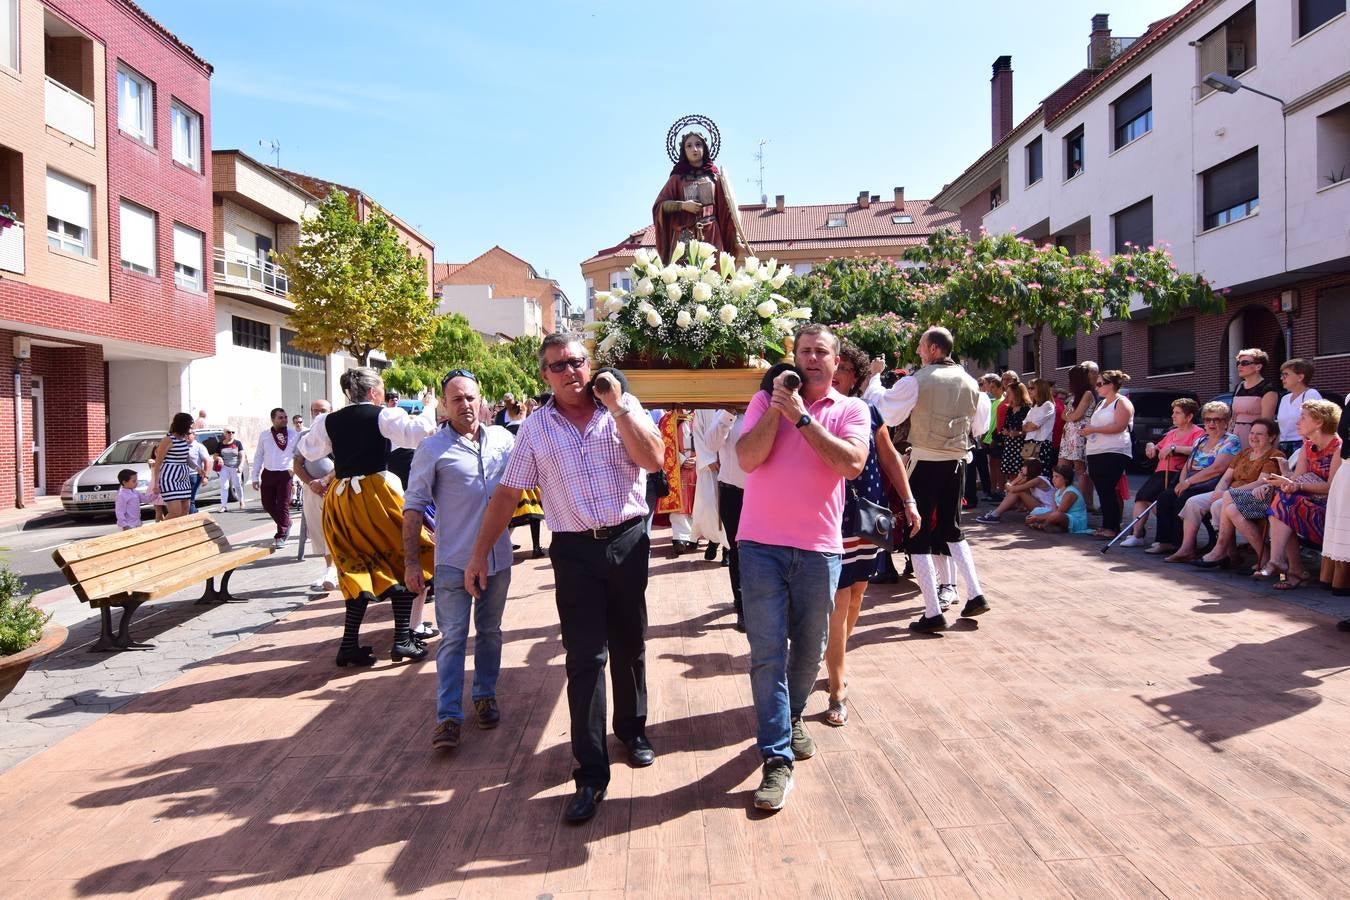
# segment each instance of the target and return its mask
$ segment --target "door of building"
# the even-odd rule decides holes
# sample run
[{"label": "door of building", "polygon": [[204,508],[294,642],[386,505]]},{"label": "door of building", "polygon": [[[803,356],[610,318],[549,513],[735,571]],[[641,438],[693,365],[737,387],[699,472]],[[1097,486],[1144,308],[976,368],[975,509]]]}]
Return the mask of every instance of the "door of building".
[{"label": "door of building", "polygon": [[46,493],[45,452],[45,413],[42,377],[33,376],[31,380],[31,392],[33,416],[32,425],[32,448],[34,472],[35,494],[42,497]]},{"label": "door of building", "polygon": [[264,288],[269,291],[275,291],[276,287],[275,270],[270,259],[270,255],[274,245],[272,238],[261,235],[255,235],[256,254],[259,261],[261,276]]},{"label": "door of building", "polygon": [[297,332],[282,328],[280,332],[281,341],[282,404],[290,417],[300,412],[308,424],[310,420],[310,404],[317,399],[327,399],[327,367],[325,358],[294,347],[291,343]]}]

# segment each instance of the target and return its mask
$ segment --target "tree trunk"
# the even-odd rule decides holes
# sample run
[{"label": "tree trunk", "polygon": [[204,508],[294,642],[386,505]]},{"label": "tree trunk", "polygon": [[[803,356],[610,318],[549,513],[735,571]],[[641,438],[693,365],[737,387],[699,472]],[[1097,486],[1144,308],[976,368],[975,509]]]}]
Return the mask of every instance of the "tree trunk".
[{"label": "tree trunk", "polygon": [[1042,377],[1042,342],[1044,327],[1043,323],[1035,326],[1033,331],[1034,339],[1033,353],[1035,365],[1035,376],[1038,378]]}]

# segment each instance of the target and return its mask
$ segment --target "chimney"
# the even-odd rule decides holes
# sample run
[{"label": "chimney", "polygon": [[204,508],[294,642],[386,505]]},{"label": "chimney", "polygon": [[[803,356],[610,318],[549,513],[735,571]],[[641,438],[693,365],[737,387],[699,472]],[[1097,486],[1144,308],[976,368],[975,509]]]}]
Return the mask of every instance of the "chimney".
[{"label": "chimney", "polygon": [[780,194],[775,196],[775,211],[781,213],[785,211],[785,196]]},{"label": "chimney", "polygon": [[1106,66],[1112,59],[1111,31],[1108,22],[1109,14],[1097,14],[1092,17],[1092,30],[1090,34],[1089,49],[1090,68],[1098,69]]},{"label": "chimney", "polygon": [[867,189],[859,192],[857,200],[857,205],[864,210],[870,207],[870,195]]},{"label": "chimney", "polygon": [[997,58],[992,65],[991,92],[991,107],[992,145],[996,145],[1011,132],[1013,125],[1013,72],[1011,68],[1011,58],[1008,54]]},{"label": "chimney", "polygon": [[894,188],[894,206],[897,211],[903,211],[905,202],[904,198],[905,188],[901,186]]}]

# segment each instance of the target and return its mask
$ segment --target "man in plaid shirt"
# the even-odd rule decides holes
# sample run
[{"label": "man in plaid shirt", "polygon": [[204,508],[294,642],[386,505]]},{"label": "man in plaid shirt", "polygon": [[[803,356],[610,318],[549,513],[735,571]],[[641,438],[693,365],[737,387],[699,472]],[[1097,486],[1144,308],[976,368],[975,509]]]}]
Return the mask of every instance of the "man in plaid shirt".
[{"label": "man in plaid shirt", "polygon": [[604,672],[608,655],[614,694],[614,732],[627,745],[633,766],[650,766],[656,756],[646,737],[645,637],[649,542],[643,523],[647,514],[645,471],[660,470],[664,445],[650,417],[635,397],[622,391],[617,380],[606,371],[598,374],[592,392],[590,362],[579,335],[553,333],[544,338],[539,355],[541,370],[554,395],[520,427],[508,466],[490,500],[464,574],[465,587],[476,599],[487,584],[487,552],[510,521],[522,490],[538,485],[547,523],[554,536],[549,555],[555,576],[555,594],[566,657],[567,686],[576,791],[564,815],[570,823],[591,819],[609,783]]}]

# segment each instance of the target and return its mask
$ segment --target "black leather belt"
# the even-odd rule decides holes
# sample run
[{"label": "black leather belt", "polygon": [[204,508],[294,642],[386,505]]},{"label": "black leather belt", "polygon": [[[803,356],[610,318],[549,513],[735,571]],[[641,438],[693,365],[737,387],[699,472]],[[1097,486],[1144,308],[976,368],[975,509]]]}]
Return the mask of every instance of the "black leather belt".
[{"label": "black leather belt", "polygon": [[561,532],[560,534],[572,535],[595,540],[609,540],[623,533],[638,523],[644,521],[642,517],[636,517],[615,525],[588,529],[583,531],[567,532]]}]

